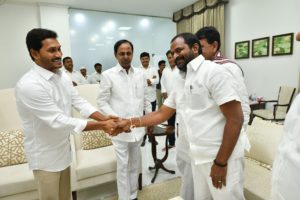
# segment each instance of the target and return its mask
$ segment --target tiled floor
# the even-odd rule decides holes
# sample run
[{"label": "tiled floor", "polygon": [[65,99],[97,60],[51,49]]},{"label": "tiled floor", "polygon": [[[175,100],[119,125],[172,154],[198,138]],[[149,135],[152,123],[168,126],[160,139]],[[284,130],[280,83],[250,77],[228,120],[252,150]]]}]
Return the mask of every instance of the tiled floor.
[{"label": "tiled floor", "polygon": [[[113,195],[117,193],[117,189],[116,182],[113,182],[95,187],[89,188],[85,190],[78,191],[78,200],[102,200],[107,197]],[[151,180],[154,174],[154,170],[151,171],[147,168],[150,166],[154,166],[154,164],[151,152],[151,144],[147,141],[145,146],[141,147],[142,155],[142,162],[143,182],[143,186],[151,185]],[[168,159],[164,162],[164,166],[168,169],[175,170],[175,174],[168,173],[161,169],[159,171],[156,179],[154,183],[159,183],[169,179],[171,179],[180,176],[176,166],[175,156],[176,152],[175,147],[169,151]],[[158,142],[157,149],[157,157],[161,159],[164,155],[164,151],[163,153],[162,149],[165,143],[165,136],[156,137]]]}]

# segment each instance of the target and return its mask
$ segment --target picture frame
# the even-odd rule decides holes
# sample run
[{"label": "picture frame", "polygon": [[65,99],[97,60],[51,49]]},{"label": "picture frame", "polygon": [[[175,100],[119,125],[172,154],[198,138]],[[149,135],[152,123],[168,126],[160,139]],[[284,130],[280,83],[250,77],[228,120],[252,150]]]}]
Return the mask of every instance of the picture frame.
[{"label": "picture frame", "polygon": [[264,38],[260,38],[254,39],[252,41],[252,57],[264,57],[269,56],[269,45],[270,37],[262,37]]},{"label": "picture frame", "polygon": [[236,42],[235,45],[235,59],[242,59],[249,58],[250,41],[248,40],[246,41]]},{"label": "picture frame", "polygon": [[289,55],[293,54],[293,47],[294,33],[288,33],[286,34],[276,35],[272,37],[272,55],[275,56],[285,55]]}]

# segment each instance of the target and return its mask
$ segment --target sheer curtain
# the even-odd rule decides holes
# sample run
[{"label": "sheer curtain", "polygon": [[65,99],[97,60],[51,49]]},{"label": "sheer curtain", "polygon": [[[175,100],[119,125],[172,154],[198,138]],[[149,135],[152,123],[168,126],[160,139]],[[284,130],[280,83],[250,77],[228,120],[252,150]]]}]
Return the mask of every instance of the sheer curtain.
[{"label": "sheer curtain", "polygon": [[213,26],[217,28],[220,33],[221,39],[221,51],[224,52],[224,36],[225,30],[224,23],[225,25],[224,17],[225,19],[224,7],[228,0],[199,0],[199,1],[178,11],[173,14],[173,21],[177,23],[177,33],[188,32],[195,33],[204,26]]}]

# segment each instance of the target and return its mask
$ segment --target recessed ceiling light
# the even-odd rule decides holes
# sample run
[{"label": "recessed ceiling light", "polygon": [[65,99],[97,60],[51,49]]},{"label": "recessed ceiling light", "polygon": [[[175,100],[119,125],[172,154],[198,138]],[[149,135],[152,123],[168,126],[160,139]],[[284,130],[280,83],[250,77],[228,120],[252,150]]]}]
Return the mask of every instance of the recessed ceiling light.
[{"label": "recessed ceiling light", "polygon": [[110,36],[105,37],[110,40],[114,39],[114,37]]},{"label": "recessed ceiling light", "polygon": [[123,30],[124,31],[131,30],[133,28],[131,27],[119,27],[118,30]]},{"label": "recessed ceiling light", "polygon": [[97,43],[96,46],[103,46],[105,45],[101,43]]},{"label": "recessed ceiling light", "polygon": [[96,51],[96,48],[90,48],[87,50],[92,51]]}]

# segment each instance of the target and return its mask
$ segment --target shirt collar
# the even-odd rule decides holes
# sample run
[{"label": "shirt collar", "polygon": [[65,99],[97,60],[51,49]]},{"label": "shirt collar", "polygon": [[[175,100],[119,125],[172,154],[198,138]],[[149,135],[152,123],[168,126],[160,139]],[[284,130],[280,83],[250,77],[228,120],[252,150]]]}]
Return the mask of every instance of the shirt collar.
[{"label": "shirt collar", "polygon": [[[116,68],[118,72],[125,71],[127,71],[118,63],[116,66]],[[132,66],[129,68],[129,72],[133,72],[132,73],[134,72],[134,68]]]},{"label": "shirt collar", "polygon": [[205,59],[203,59],[205,58],[201,55],[197,56],[196,58],[189,62],[187,67],[193,69],[195,71],[199,70],[198,69],[202,64]]},{"label": "shirt collar", "polygon": [[58,69],[56,73],[50,72],[52,71],[47,70],[40,66],[35,63],[33,68],[34,68],[35,71],[41,76],[45,79],[48,80],[56,74],[60,76],[61,75],[61,71],[59,68],[59,71]]}]

